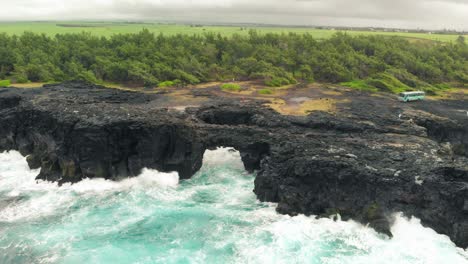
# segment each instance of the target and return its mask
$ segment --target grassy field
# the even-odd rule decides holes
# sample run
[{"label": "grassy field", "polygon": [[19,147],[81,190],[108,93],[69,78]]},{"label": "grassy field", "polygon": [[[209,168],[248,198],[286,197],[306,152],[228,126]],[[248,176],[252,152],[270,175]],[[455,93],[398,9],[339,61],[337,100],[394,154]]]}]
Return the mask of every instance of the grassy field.
[{"label": "grassy field", "polygon": [[[252,27],[230,26],[202,26],[198,27],[186,25],[148,23],[134,24],[136,23],[98,22],[8,22],[0,22],[0,31],[12,35],[14,34],[19,35],[26,31],[38,33],[43,33],[52,36],[56,34],[72,33],[89,32],[98,36],[110,36],[114,34],[133,33],[137,32],[145,28],[157,34],[162,33],[167,35],[184,34],[201,34],[207,32],[219,33],[226,36],[229,36],[236,33],[241,35],[248,34],[249,29],[254,29],[261,33],[286,33],[290,32],[301,33],[308,33],[319,39],[331,37],[337,31],[327,29],[272,27]],[[448,42],[457,40],[458,35],[429,34],[421,33],[387,32],[365,31],[346,31],[351,35],[375,35],[400,36],[412,39],[432,40]]]}]

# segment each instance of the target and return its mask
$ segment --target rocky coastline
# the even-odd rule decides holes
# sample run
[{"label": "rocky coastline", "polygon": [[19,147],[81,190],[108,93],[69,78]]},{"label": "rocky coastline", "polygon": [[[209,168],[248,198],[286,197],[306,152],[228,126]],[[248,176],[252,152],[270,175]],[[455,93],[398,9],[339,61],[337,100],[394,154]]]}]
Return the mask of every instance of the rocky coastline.
[{"label": "rocky coastline", "polygon": [[143,168],[151,168],[166,172],[177,171],[181,179],[188,179],[201,168],[205,150],[223,146],[235,148],[239,151],[246,170],[256,174],[254,191],[259,200],[278,203],[277,212],[293,215],[301,214],[327,217],[339,215],[343,220],[352,219],[390,236],[393,214],[399,212],[421,219],[422,224],[450,237],[458,247],[468,248],[468,118],[463,110],[467,100],[438,101],[433,103],[398,104],[393,98],[372,96],[351,91],[348,95],[356,99],[343,104],[343,111],[338,114],[314,112],[306,116],[284,116],[265,106],[265,102],[254,100],[245,101],[211,96],[209,102],[180,110],[161,106],[161,94],[124,91],[78,82],[68,82],[35,89],[0,88],[0,151],[17,150],[26,157],[30,168],[41,168],[38,179],[63,183],[74,183],[86,178],[103,178],[115,180],[139,175]]}]

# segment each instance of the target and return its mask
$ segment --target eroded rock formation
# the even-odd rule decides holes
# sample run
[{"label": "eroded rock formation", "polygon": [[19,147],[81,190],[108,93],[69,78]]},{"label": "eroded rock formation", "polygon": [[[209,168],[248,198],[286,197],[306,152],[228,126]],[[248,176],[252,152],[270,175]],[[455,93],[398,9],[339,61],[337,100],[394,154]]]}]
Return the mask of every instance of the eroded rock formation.
[{"label": "eroded rock formation", "polygon": [[16,149],[26,156],[30,167],[42,169],[37,179],[60,182],[77,182],[84,178],[101,177],[114,180],[138,175],[144,167],[167,171],[178,171],[181,178],[188,178],[201,168],[204,151],[220,146],[230,146],[239,150],[246,169],[257,172],[254,191],[260,200],[277,202],[279,213],[327,216],[338,214],[344,219],[354,219],[391,236],[392,213],[399,212],[420,218],[423,224],[449,236],[459,246],[468,248],[468,118],[454,113],[467,102],[449,102],[432,111],[426,104],[402,105],[389,98],[358,95],[346,105],[339,115],[317,112],[305,117],[283,116],[257,102],[248,103],[213,97],[210,104],[179,111],[159,107],[160,95],[122,91],[81,83],[65,83],[32,90],[0,89],[0,151]]}]

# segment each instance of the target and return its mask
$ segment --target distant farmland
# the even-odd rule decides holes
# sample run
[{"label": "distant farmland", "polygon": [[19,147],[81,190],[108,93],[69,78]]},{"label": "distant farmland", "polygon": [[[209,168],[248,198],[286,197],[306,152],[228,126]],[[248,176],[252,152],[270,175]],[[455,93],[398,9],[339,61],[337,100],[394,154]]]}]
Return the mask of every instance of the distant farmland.
[{"label": "distant farmland", "polygon": [[[161,33],[166,35],[187,34],[202,34],[208,32],[219,33],[225,36],[230,36],[234,34],[248,34],[250,29],[254,29],[260,33],[286,33],[290,32],[299,33],[308,33],[318,39],[330,37],[338,31],[327,29],[318,29],[298,27],[265,27],[243,26],[194,26],[178,24],[137,23],[120,23],[104,22],[100,23],[80,22],[0,22],[0,33],[14,34],[19,35],[26,31],[38,33],[43,33],[51,36],[58,34],[88,32],[94,35],[107,37],[114,34],[135,33],[145,28],[157,34]],[[366,31],[345,31],[351,35],[375,35],[398,36],[414,39],[430,40],[448,42],[455,41],[459,35],[418,33],[392,32]]]}]

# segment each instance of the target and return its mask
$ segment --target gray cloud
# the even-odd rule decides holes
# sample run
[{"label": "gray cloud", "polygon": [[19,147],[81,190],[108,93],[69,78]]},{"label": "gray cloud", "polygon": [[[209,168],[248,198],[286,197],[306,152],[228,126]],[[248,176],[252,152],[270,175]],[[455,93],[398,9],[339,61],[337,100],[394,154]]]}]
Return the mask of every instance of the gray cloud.
[{"label": "gray cloud", "polygon": [[311,25],[366,26],[400,27],[409,28],[446,28],[468,30],[468,0],[93,0],[17,0],[13,1],[5,0],[0,0],[0,10],[10,10],[2,13],[0,19],[5,20],[98,19],[166,20],[208,22],[235,22],[242,23],[246,22],[278,24]]}]

